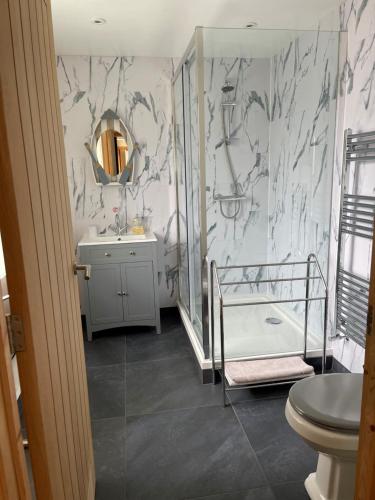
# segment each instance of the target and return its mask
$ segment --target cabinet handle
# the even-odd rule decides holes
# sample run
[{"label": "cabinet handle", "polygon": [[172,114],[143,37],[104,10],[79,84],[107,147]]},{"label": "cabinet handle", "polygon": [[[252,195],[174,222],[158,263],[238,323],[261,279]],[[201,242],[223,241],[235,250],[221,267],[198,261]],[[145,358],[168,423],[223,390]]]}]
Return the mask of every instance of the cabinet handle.
[{"label": "cabinet handle", "polygon": [[107,257],[111,257],[111,253],[107,252],[106,251],[104,255]]},{"label": "cabinet handle", "polygon": [[118,296],[122,296],[124,294],[120,291],[118,292],[117,293]]},{"label": "cabinet handle", "polygon": [[122,296],[123,294],[123,296],[127,296],[130,294],[127,292],[123,292]]},{"label": "cabinet handle", "polygon": [[136,254],[137,253],[133,250],[132,250],[129,252],[131,256],[135,256]]}]

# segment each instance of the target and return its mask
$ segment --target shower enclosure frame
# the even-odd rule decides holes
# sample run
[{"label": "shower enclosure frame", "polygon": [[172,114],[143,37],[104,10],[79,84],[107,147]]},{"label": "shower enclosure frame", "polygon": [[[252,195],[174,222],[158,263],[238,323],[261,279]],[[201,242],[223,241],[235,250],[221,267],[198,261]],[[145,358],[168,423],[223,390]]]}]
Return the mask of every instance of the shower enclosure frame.
[{"label": "shower enclosure frame", "polygon": [[[187,269],[187,286],[184,295],[189,298],[189,302],[182,300],[181,289],[185,283],[179,277],[177,287],[179,310],[196,356],[202,370],[210,371],[212,366],[211,355],[210,292],[208,251],[207,216],[206,194],[209,189],[207,185],[206,141],[205,76],[205,27],[196,27],[193,35],[173,75],[171,98],[173,125],[174,157],[176,168],[177,230],[177,242],[178,246],[177,255],[179,275],[182,268]],[[184,193],[180,189],[179,180],[184,176],[186,200],[192,193],[194,197],[192,181],[189,187],[188,176],[192,177],[192,168],[199,168],[199,178],[196,182],[199,190],[199,207],[186,206],[187,214],[193,220],[187,221],[186,237],[188,261],[186,266],[182,265],[180,252],[181,242],[185,235],[181,230],[181,197]],[[191,157],[191,150],[186,143],[192,135],[191,124],[191,114],[187,117],[189,111],[185,108],[193,103],[197,116],[193,118],[196,126],[196,141],[194,145],[195,163]],[[193,320],[196,309],[191,302],[194,297],[194,285],[196,292],[199,285],[201,297],[201,327],[198,332]],[[184,129],[183,139],[184,157],[179,160],[176,146],[177,126],[180,122]],[[200,263],[200,279],[193,275],[193,263],[197,268],[198,260],[194,251],[194,236],[199,237]],[[178,114],[180,121],[176,120],[177,113],[176,88],[181,89],[182,105],[182,115]],[[341,53],[341,37],[339,35],[337,63],[338,69],[343,57]],[[198,220],[200,225],[200,234],[194,231],[193,223]],[[190,88],[185,87],[194,80],[194,92],[190,93]],[[195,64],[194,70],[189,74],[190,65]],[[308,32],[315,30],[291,30],[295,31]],[[331,271],[328,265],[326,280]],[[189,223],[193,233],[189,234]],[[190,101],[192,94],[195,101]],[[338,103],[336,102],[336,115]]]},{"label": "shower enclosure frame", "polygon": [[[201,314],[202,320],[202,346],[196,342],[195,334],[189,332],[189,326],[192,327],[191,322],[191,311],[187,310],[181,298],[180,281],[178,281],[178,305],[195,351],[200,351],[200,353],[196,352],[198,359],[203,356],[207,360],[210,356],[210,339],[208,278],[207,235],[206,198],[206,183],[205,132],[204,87],[203,27],[196,27],[193,35],[175,72],[172,81],[172,100],[173,124],[176,124],[175,95],[175,84],[179,77],[182,77],[182,84],[184,89],[184,69],[189,63],[191,57],[195,55],[196,66],[195,75],[195,81],[197,92],[198,126],[197,134],[199,143],[198,149],[199,181],[199,212],[200,234],[201,286],[202,308]],[[176,167],[176,188],[177,210],[177,240],[178,248],[180,248],[180,230],[179,211],[180,203],[178,189],[179,184],[178,171]],[[181,269],[180,255],[177,251],[178,261],[178,269]],[[173,136],[175,146],[176,143],[176,131],[174,126]],[[176,147],[174,147],[175,166],[177,164]],[[185,173],[186,171],[186,154],[185,156]],[[184,136],[184,149],[186,145]]]}]

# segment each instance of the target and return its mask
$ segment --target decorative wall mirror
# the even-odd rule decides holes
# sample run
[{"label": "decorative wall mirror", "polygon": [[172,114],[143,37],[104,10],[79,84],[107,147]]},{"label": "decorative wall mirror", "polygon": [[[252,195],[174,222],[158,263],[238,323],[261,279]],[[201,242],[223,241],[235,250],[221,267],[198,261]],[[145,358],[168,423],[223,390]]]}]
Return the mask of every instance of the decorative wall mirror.
[{"label": "decorative wall mirror", "polygon": [[92,138],[91,145],[84,143],[92,159],[95,180],[97,184],[131,185],[134,181],[135,163],[135,156],[139,149],[138,144],[134,142],[129,130],[115,112],[107,110],[102,116],[96,128]]}]

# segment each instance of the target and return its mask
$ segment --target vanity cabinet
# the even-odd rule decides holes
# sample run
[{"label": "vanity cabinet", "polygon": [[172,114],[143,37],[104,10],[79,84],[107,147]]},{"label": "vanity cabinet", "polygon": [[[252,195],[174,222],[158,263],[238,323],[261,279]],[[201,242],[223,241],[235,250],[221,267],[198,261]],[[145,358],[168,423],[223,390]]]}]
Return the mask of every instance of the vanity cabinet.
[{"label": "vanity cabinet", "polygon": [[85,313],[88,339],[92,341],[92,332],[123,326],[142,325],[155,326],[157,333],[160,333],[160,320],[157,269],[157,239],[153,236],[149,236],[146,240],[134,241],[121,241],[107,244],[83,239],[79,244],[79,256],[81,264],[91,264],[91,278],[84,283],[83,312]]},{"label": "vanity cabinet", "polygon": [[90,323],[95,324],[116,323],[124,320],[121,276],[120,269],[120,264],[92,264],[91,279],[86,283],[88,296],[88,303],[86,308],[86,316],[90,313]]}]

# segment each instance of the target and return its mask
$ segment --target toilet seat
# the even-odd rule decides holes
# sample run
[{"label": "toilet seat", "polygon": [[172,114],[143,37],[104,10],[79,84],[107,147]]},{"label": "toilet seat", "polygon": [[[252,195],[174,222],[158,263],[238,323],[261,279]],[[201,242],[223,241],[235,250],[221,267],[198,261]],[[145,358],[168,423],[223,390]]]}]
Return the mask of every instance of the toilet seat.
[{"label": "toilet seat", "polygon": [[334,430],[318,425],[300,414],[291,406],[289,399],[286,404],[285,412],[286,418],[290,426],[313,448],[320,453],[324,453],[328,455],[333,455],[347,458],[356,456],[358,448],[359,436],[359,432],[353,432]]},{"label": "toilet seat", "polygon": [[359,433],[363,375],[359,374],[343,373],[320,375],[302,380],[295,384],[291,389],[289,395],[289,400],[290,404],[295,411],[304,418],[314,424],[327,429],[338,432]]}]

